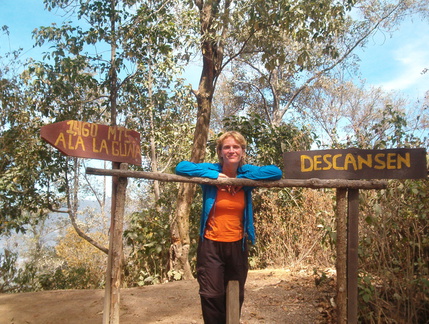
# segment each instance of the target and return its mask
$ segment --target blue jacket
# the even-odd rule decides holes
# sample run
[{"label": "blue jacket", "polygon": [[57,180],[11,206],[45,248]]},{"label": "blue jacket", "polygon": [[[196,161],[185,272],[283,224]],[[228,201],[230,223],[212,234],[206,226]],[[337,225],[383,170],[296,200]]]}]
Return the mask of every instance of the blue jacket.
[{"label": "blue jacket", "polygon": [[[195,163],[187,161],[181,161],[176,167],[176,174],[184,176],[212,178],[210,179],[217,179],[220,172],[222,172],[222,166],[218,163]],[[258,166],[247,164],[237,169],[237,178],[245,178],[253,180],[279,180],[282,176],[282,172],[277,166],[271,165],[258,167]],[[212,208],[216,199],[217,191],[217,186],[202,184],[203,198],[203,205],[200,223],[200,235],[202,239],[204,236],[205,230],[210,211]],[[243,187],[245,194],[245,204],[243,224],[247,236],[253,244],[255,241],[255,232],[253,218],[253,213],[251,192],[254,187]]]}]

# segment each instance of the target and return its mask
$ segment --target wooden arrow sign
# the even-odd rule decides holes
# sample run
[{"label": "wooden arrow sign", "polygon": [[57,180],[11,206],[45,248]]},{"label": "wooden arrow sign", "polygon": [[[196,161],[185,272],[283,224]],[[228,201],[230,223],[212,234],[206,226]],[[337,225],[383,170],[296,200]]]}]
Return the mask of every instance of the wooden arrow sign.
[{"label": "wooden arrow sign", "polygon": [[72,120],[69,120],[43,126],[40,132],[42,138],[67,156],[71,156],[85,158],[90,158],[137,165],[141,165],[140,140],[140,135],[137,131],[130,130],[120,126],[111,126]]}]

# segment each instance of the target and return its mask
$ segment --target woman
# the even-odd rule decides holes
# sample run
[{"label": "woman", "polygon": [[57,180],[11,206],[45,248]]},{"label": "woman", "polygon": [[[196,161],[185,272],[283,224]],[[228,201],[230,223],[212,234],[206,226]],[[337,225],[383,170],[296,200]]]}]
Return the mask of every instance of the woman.
[{"label": "woman", "polygon": [[[200,296],[204,321],[207,324],[224,324],[226,320],[226,288],[228,281],[235,280],[239,282],[240,308],[244,300],[244,287],[248,270],[248,255],[246,237],[254,244],[255,234],[253,219],[251,193],[252,187],[202,185],[203,195],[203,206],[200,227],[200,236],[197,254],[197,276],[200,288],[199,292]],[[215,179],[226,178],[245,178],[255,180],[277,180],[281,178],[283,172],[277,167],[272,165],[259,167],[244,163],[246,146],[246,140],[239,132],[231,131],[223,134],[217,141],[217,153],[220,163],[194,163],[186,161],[180,162],[176,168],[176,173],[180,175]]]}]

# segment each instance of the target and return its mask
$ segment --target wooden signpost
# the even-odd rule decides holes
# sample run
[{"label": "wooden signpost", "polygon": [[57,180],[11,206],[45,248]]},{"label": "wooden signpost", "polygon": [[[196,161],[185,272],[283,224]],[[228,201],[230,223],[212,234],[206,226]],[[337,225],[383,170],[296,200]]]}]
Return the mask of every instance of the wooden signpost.
[{"label": "wooden signpost", "polygon": [[[122,259],[122,229],[127,177],[143,178],[164,181],[200,183],[215,185],[235,185],[261,187],[296,187],[319,188],[336,188],[337,192],[337,313],[338,323],[357,323],[358,275],[358,229],[359,189],[385,189],[387,183],[372,179],[415,179],[427,177],[426,151],[421,149],[360,150],[356,149],[290,152],[284,153],[284,179],[276,181],[255,181],[247,179],[211,179],[186,177],[170,174],[136,171],[127,170],[127,163],[141,165],[140,144],[140,136],[137,132],[116,126],[108,126],[69,120],[45,126],[41,128],[41,137],[66,155],[107,160],[122,164],[120,168],[111,170],[87,168],[87,174],[112,176],[116,185],[112,193],[112,213],[109,246],[109,253],[103,316],[103,324],[119,323],[119,312],[121,276],[120,270]],[[229,318],[229,324],[238,323],[236,310],[232,308]],[[228,288],[230,298],[235,300],[238,289],[232,285]]]},{"label": "wooden signpost", "polygon": [[[425,149],[412,149],[365,150],[355,149],[288,152],[283,154],[285,168],[284,173],[285,178],[308,179],[312,178],[325,179],[344,179],[348,180],[365,179],[412,179],[427,178],[428,173]],[[337,272],[337,294],[336,298],[338,323],[357,323],[358,315],[358,241],[359,189],[350,184],[347,188],[337,188],[337,240],[336,244],[337,258],[336,268]]]},{"label": "wooden signpost", "polygon": [[[72,120],[68,120],[43,126],[40,132],[42,138],[67,156],[105,160],[111,161],[116,164],[120,164],[120,169],[125,170],[128,164],[141,165],[140,136],[138,132],[118,126],[110,126]],[[127,182],[127,178],[113,177],[112,182],[112,202],[110,232],[103,313],[103,324],[119,324],[120,293],[123,245],[122,241],[123,231],[123,222]]]}]

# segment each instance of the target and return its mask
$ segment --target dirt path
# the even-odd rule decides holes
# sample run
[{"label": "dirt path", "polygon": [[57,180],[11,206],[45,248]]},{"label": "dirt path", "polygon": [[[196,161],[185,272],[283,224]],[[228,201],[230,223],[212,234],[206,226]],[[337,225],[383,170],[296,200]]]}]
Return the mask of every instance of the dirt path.
[{"label": "dirt path", "polygon": [[[295,273],[285,270],[259,270],[249,272],[249,276],[246,286],[246,297],[242,313],[241,324],[260,323],[298,323],[302,324],[331,323],[331,317],[332,312],[330,299],[334,296],[335,287],[332,280],[316,287],[313,275],[306,271]],[[0,294],[0,324],[60,324],[70,323],[83,324],[101,323],[102,317],[104,290],[63,290],[61,291],[49,291],[33,293],[5,294]],[[194,280],[173,282],[159,285],[125,289],[121,289],[121,309],[120,320],[122,324],[148,323],[201,324],[202,320],[200,309],[197,282]]]}]

